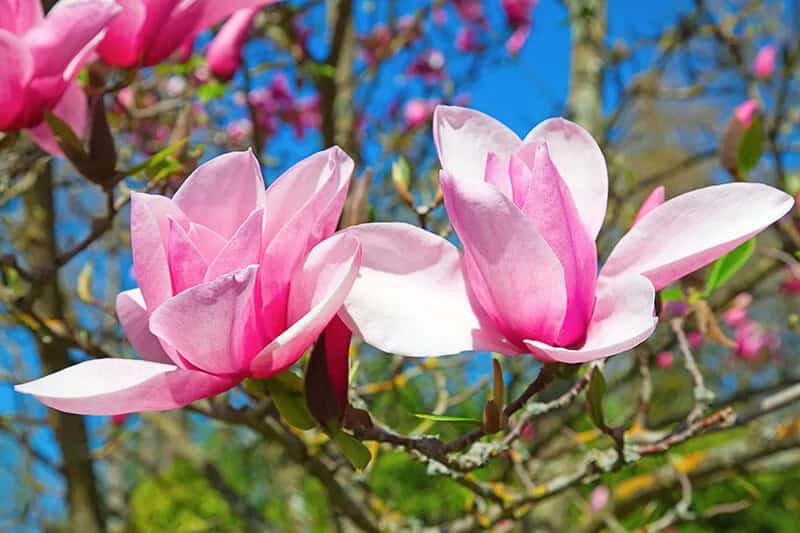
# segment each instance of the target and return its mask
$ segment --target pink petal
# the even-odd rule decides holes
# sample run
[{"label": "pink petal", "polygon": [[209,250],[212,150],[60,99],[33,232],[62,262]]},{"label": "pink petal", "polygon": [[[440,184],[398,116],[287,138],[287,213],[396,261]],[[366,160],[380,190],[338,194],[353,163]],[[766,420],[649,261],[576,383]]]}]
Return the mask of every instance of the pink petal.
[{"label": "pink petal", "polygon": [[[66,90],[58,103],[52,110],[54,114],[66,122],[79,138],[83,137],[86,129],[88,114],[88,107],[84,91],[74,82],[69,84]],[[44,150],[52,155],[58,156],[63,155],[46,121],[42,121],[37,127],[27,130],[34,141]]]},{"label": "pink petal", "polygon": [[487,156],[484,180],[493,185],[508,198],[513,198],[513,194],[512,185],[510,180],[509,163],[508,157],[489,152]]},{"label": "pink petal", "polygon": [[189,223],[188,235],[190,239],[194,244],[207,264],[210,264],[226,245],[227,241],[217,233],[210,229],[202,225],[194,223]]},{"label": "pink petal", "polygon": [[98,47],[98,53],[103,60],[110,65],[120,67],[131,67],[137,65],[141,59],[142,47],[142,32],[147,14],[146,6],[142,0],[116,0],[122,9],[121,13],[111,21],[107,28],[104,38]]},{"label": "pink petal", "polygon": [[202,282],[208,266],[199,251],[180,224],[170,219],[170,232],[168,244],[168,258],[173,294],[178,294]]},{"label": "pink petal", "polygon": [[252,264],[258,264],[261,256],[261,238],[264,216],[264,208],[258,208],[250,215],[210,265],[205,275],[205,281],[209,281],[228,273],[238,270]]},{"label": "pink petal", "polygon": [[439,105],[434,112],[433,123],[433,135],[442,168],[457,179],[470,180],[483,180],[488,153],[493,152],[500,156],[506,156],[517,151],[522,145],[518,136],[503,124],[486,114],[466,108]]},{"label": "pink petal", "polygon": [[202,17],[198,22],[195,27],[197,31],[203,30],[213,25],[237,11],[250,8],[257,8],[269,5],[277,2],[280,0],[230,0],[226,1],[206,0],[205,7]]},{"label": "pink petal", "polygon": [[258,8],[237,11],[227,20],[210,44],[206,55],[209,68],[213,74],[223,79],[231,79],[241,64],[243,46],[247,39],[253,19],[258,12]]},{"label": "pink petal", "polygon": [[353,332],[368,343],[385,352],[417,357],[430,357],[452,354],[469,350],[496,350],[502,348],[502,336],[484,320],[479,319],[480,310],[472,305],[462,270],[460,254],[454,245],[446,240],[422,229],[404,223],[374,223],[349,227],[345,233],[354,235],[362,245],[363,255],[360,272],[340,315]]},{"label": "pink petal", "polygon": [[258,265],[253,265],[246,268],[191,288],[168,300],[151,313],[150,328],[152,332],[174,348],[188,361],[200,369],[219,375],[244,375],[247,369],[246,361],[251,354],[246,353],[250,346],[248,325],[253,321],[253,291]]},{"label": "pink petal", "polygon": [[360,243],[350,235],[340,234],[324,241],[311,250],[302,268],[293,279],[289,296],[287,316],[290,326],[261,351],[252,361],[250,367],[253,374],[257,377],[266,377],[274,375],[289,367],[301,357],[304,351],[308,349],[340,309],[358,274],[362,253]]},{"label": "pink petal", "polygon": [[512,343],[519,344],[523,338],[533,338],[549,342],[555,341],[565,316],[566,298],[564,271],[556,255],[533,225],[511,201],[490,184],[472,180],[457,180],[442,171],[441,182],[448,214],[465,250],[481,276],[475,276],[471,270],[467,271],[469,285],[482,285],[492,302],[481,302],[490,314],[498,320],[497,326]]},{"label": "pink petal", "polygon": [[608,190],[608,177],[605,159],[599,147],[589,132],[577,124],[561,118],[556,118],[543,121],[538,125],[525,137],[524,142],[545,141],[548,145],[551,157],[562,178],[566,182],[582,220],[591,239],[595,240],[605,218]]},{"label": "pink petal", "polygon": [[36,77],[61,76],[68,66],[85,46],[96,38],[114,16],[120,12],[119,6],[112,0],[60,0],[47,15],[43,22],[25,34],[24,39],[33,54]]},{"label": "pink petal", "polygon": [[[158,30],[150,39],[145,37],[144,41],[146,48],[142,61],[143,66],[153,66],[165,60],[181,46],[187,36],[194,31],[208,1],[200,0],[190,0],[181,2],[175,7],[162,19],[158,21]],[[148,12],[148,22],[150,17]]]},{"label": "pink petal", "polygon": [[0,77],[0,131],[14,126],[14,122],[22,108],[25,100],[23,91],[31,78],[33,70],[33,61],[30,52],[21,40],[14,35],[4,30],[0,30],[0,65],[3,65],[3,71]]},{"label": "pink petal", "polygon": [[167,246],[170,236],[170,218],[184,226],[189,224],[187,218],[170,199],[162,196],[142,193],[133,193],[131,199],[131,239],[134,271],[148,309],[152,312],[164,301],[174,295],[167,253]]},{"label": "pink petal", "polygon": [[202,372],[180,369],[174,366],[156,362],[128,359],[109,358],[86,361],[37,380],[15,386],[17,392],[34,395],[45,405],[65,412],[87,415],[111,415],[145,411],[158,411],[182,407],[194,401],[224,392],[236,385],[237,380],[208,374]]},{"label": "pink petal", "polygon": [[[532,223],[556,255],[563,269],[567,296],[567,308],[557,342],[561,346],[569,346],[583,340],[593,310],[597,269],[597,252],[593,239],[589,237],[581,221],[570,191],[550,158],[547,144],[541,144],[536,149],[527,191],[517,193],[522,188],[515,185],[514,192],[523,213]],[[519,159],[512,158],[512,181],[527,168],[521,161],[517,166],[520,170],[514,171],[513,163]]]},{"label": "pink petal", "polygon": [[629,231],[617,244],[600,273],[608,277],[630,274],[643,274],[659,290],[673,281],[706,265],[750,238],[787,213],[793,204],[792,197],[779,190],[762,184],[750,183],[732,183],[698,189],[671,199],[652,211]]},{"label": "pink petal", "polygon": [[40,1],[21,0],[0,0],[0,28],[8,31],[16,35],[22,35],[30,29],[42,21],[43,17],[42,6]]},{"label": "pink petal", "polygon": [[255,208],[264,207],[264,183],[258,162],[251,151],[228,153],[214,158],[198,167],[182,185],[173,198],[174,203],[187,215],[192,222],[202,224],[228,240]]},{"label": "pink petal", "polygon": [[285,328],[286,324],[278,315],[285,311],[289,283],[309,251],[316,245],[334,232],[342,210],[353,168],[353,161],[337,146],[309,157],[287,170],[267,191],[267,213],[263,241],[266,247],[262,264],[268,265],[261,273],[262,300],[271,310],[269,314],[275,319],[275,330],[270,334],[277,334]]},{"label": "pink petal", "polygon": [[344,199],[354,166],[352,159],[338,146],[335,146],[312,155],[295,164],[274,181],[266,191],[266,205],[267,217],[265,229],[265,242],[268,243],[283,229],[287,222],[313,204],[316,197],[323,196],[320,207],[328,206],[327,217],[319,222],[321,226],[318,231],[318,237],[325,238],[335,230]]},{"label": "pink petal", "polygon": [[116,313],[125,334],[131,345],[141,358],[150,361],[168,364],[175,364],[162,348],[159,340],[149,331],[149,316],[140,289],[132,289],[118,294],[116,300]]},{"label": "pink petal", "polygon": [[655,289],[645,277],[635,275],[612,278],[602,278],[598,279],[597,301],[584,345],[577,349],[554,347],[537,340],[525,340],[525,343],[535,357],[544,361],[554,361],[577,364],[604,358],[629,350],[648,339],[657,325],[657,319],[654,314]]},{"label": "pink petal", "polygon": [[643,202],[635,217],[632,225],[636,224],[654,209],[664,203],[665,199],[665,189],[662,185],[653,190]]}]

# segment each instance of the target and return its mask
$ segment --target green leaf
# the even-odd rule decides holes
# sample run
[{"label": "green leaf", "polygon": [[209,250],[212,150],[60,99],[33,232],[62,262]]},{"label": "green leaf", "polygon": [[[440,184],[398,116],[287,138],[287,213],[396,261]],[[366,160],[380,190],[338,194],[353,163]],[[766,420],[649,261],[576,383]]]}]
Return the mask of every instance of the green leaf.
[{"label": "green leaf", "polygon": [[362,470],[367,466],[372,458],[371,454],[368,448],[360,441],[348,434],[340,431],[331,438],[339,447],[350,463],[357,469]]},{"label": "green leaf", "polygon": [[592,372],[587,393],[587,405],[589,416],[597,427],[604,431],[608,427],[605,422],[602,404],[603,397],[606,393],[607,387],[603,373],[600,369],[595,367]]},{"label": "green leaf", "polygon": [[765,134],[763,124],[761,117],[757,115],[744,132],[737,146],[737,167],[740,176],[745,176],[756,167],[763,153],[765,138]]},{"label": "green leaf", "polygon": [[685,297],[679,285],[677,284],[673,284],[661,290],[659,293],[662,302],[684,301]]},{"label": "green leaf", "polygon": [[755,238],[747,241],[723,256],[713,263],[706,279],[706,284],[704,292],[705,297],[709,296],[719,287],[728,281],[737,271],[741,269],[754,252],[756,244]]},{"label": "green leaf", "polygon": [[292,379],[291,377],[283,376],[283,374],[290,374],[299,380],[301,379],[292,373],[287,371],[267,380],[264,380],[271,397],[281,415],[288,423],[297,428],[304,430],[312,429],[315,425],[315,421],[307,409],[305,399],[301,391],[288,384]]},{"label": "green leaf", "polygon": [[504,407],[505,397],[504,379],[501,365],[498,359],[492,358],[493,368],[493,398],[497,405],[498,409],[502,411]]},{"label": "green leaf", "polygon": [[201,101],[205,102],[222,97],[225,93],[225,85],[217,81],[210,81],[197,88],[196,94]]},{"label": "green leaf", "polygon": [[149,158],[142,162],[124,171],[124,175],[129,176],[134,176],[142,171],[147,170],[154,174],[158,173],[160,167],[164,166],[168,161],[169,157],[185,145],[188,139],[184,138],[170,145],[159,151]]},{"label": "green leaf", "polygon": [[422,419],[430,420],[438,422],[450,422],[459,423],[480,424],[482,420],[474,418],[444,415],[440,415],[419,413],[414,413],[415,417]]},{"label": "green leaf", "polygon": [[64,154],[73,164],[79,170],[87,163],[88,156],[80,139],[67,123],[47,109],[44,109],[44,116],[49,127],[55,138],[56,142]]}]

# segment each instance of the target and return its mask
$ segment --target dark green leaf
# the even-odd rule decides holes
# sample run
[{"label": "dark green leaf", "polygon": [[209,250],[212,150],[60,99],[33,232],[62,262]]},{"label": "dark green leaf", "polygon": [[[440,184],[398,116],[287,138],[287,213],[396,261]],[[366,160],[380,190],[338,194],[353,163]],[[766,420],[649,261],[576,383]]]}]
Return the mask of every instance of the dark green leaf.
[{"label": "dark green leaf", "polygon": [[283,374],[288,374],[299,380],[300,378],[288,371],[264,381],[272,399],[281,415],[288,423],[297,428],[305,430],[311,429],[316,426],[313,418],[307,409],[305,399],[302,393],[302,389],[298,390],[291,385],[286,385],[293,380]]},{"label": "dark green leaf", "polygon": [[761,117],[757,115],[753,119],[751,123],[744,132],[737,146],[737,165],[739,176],[745,176],[756,167],[762,155],[765,141],[765,134],[763,124]]},{"label": "dark green leaf", "polygon": [[441,415],[418,413],[414,413],[415,417],[422,419],[430,420],[438,422],[469,423],[470,424],[480,424],[481,420],[476,418]]},{"label": "dark green leaf", "polygon": [[348,434],[340,431],[333,436],[332,440],[336,443],[352,465],[359,470],[363,470],[369,463],[372,457],[368,448],[360,441]]},{"label": "dark green leaf", "polygon": [[88,160],[88,155],[85,150],[82,142],[68,124],[49,110],[45,109],[44,114],[45,119],[49,127],[55,138],[56,142],[63,153],[81,173]]},{"label": "dark green leaf", "polygon": [[723,256],[713,263],[706,279],[706,284],[703,296],[708,297],[719,287],[728,281],[736,272],[742,268],[747,261],[754,253],[756,242],[755,238],[747,241]]},{"label": "dark green leaf", "polygon": [[591,376],[587,393],[587,406],[590,417],[596,426],[602,430],[607,429],[602,406],[602,401],[607,389],[605,378],[601,370],[597,368],[594,368]]},{"label": "dark green leaf", "polygon": [[493,398],[495,401],[499,410],[504,409],[505,396],[504,379],[501,365],[498,359],[492,359],[493,365]]}]

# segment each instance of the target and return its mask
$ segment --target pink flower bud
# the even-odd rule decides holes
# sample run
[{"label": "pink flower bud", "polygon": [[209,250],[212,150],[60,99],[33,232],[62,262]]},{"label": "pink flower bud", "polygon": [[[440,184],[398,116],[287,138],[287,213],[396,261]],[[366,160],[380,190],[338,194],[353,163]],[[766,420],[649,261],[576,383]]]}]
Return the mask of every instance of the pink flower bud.
[{"label": "pink flower bud", "polygon": [[432,100],[416,99],[412,99],[407,102],[404,108],[404,119],[408,129],[413,129],[427,122],[431,116],[437,102]]},{"label": "pink flower bud", "polygon": [[673,365],[674,361],[674,354],[670,351],[664,351],[657,354],[656,359],[656,363],[658,367],[663,368],[669,368]]},{"label": "pink flower bud", "polygon": [[746,128],[751,124],[753,119],[759,108],[759,103],[753,99],[749,99],[736,107],[734,113],[737,121]]},{"label": "pink flower bud", "polygon": [[753,74],[757,77],[762,79],[771,77],[774,72],[777,53],[778,49],[774,44],[762,46],[757,53],[753,63]]},{"label": "pink flower bud", "polygon": [[207,54],[208,65],[212,73],[218,77],[226,80],[231,79],[241,63],[242,57],[242,48],[247,39],[251,24],[259,9],[243,9],[234,13],[225,23],[209,46]]},{"label": "pink flower bud", "polygon": [[693,350],[697,350],[701,348],[704,342],[704,338],[703,334],[699,331],[692,331],[687,334],[687,340],[691,349]]},{"label": "pink flower bud", "polygon": [[665,190],[663,186],[659,186],[653,190],[643,202],[636,215],[632,225],[634,225],[652,210],[664,203],[665,197]]}]

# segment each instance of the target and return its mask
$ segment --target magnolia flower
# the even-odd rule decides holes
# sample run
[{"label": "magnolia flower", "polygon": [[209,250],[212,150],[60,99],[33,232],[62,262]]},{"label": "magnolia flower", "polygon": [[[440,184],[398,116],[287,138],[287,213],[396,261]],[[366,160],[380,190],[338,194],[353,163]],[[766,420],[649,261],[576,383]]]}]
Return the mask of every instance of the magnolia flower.
[{"label": "magnolia flower", "polygon": [[98,49],[101,58],[110,65],[121,67],[152,66],[159,63],[183,46],[184,50],[189,47],[197,34],[239,10],[262,7],[278,0],[119,0],[124,11],[109,25],[107,34]]},{"label": "magnolia flower", "polygon": [[253,20],[259,9],[255,8],[237,11],[226,21],[209,46],[207,53],[207,63],[212,73],[220,78],[230,80],[241,64],[242,54],[242,48],[246,40]]},{"label": "magnolia flower", "polygon": [[291,366],[316,339],[338,311],[357,274],[361,255],[359,244],[348,234],[331,237],[339,220],[353,167],[352,160],[337,147],[315,154],[292,167],[265,191],[259,166],[251,152],[236,152],[220,156],[199,167],[183,184],[173,198],[134,192],[131,211],[131,232],[134,266],[140,287],[117,295],[117,311],[122,327],[141,360],[113,358],[86,361],[56,373],[16,387],[19,392],[34,395],[49,407],[80,414],[114,414],[175,408],[231,388],[248,376],[263,377],[273,376]]},{"label": "magnolia flower", "polygon": [[53,155],[60,152],[44,120],[44,110],[50,110],[69,124],[79,136],[86,128],[87,106],[84,94],[74,80],[82,67],[90,58],[107,25],[121,9],[111,0],[62,0],[44,17],[40,2],[36,0],[0,0],[0,63],[2,67],[0,74],[0,131],[28,129],[38,144]]},{"label": "magnolia flower", "polygon": [[634,219],[633,224],[637,223],[654,209],[664,203],[665,199],[665,189],[662,185],[656,188],[649,194],[640,207]]},{"label": "magnolia flower", "polygon": [[403,111],[403,115],[407,129],[412,129],[417,127],[428,121],[432,115],[437,102],[434,98],[429,100],[419,98],[415,98],[408,101],[405,105]]},{"label": "magnolia flower", "polygon": [[777,47],[773,44],[768,44],[759,49],[753,63],[753,74],[759,78],[768,78],[772,76],[774,72],[777,53],[778,51]]},{"label": "magnolia flower", "polygon": [[608,182],[604,155],[589,133],[576,124],[563,119],[549,119],[536,127],[523,139],[487,115],[464,108],[438,106],[433,119],[434,137],[442,167],[441,182],[447,212],[463,247],[463,254],[449,241],[405,224],[373,224],[347,229],[357,235],[364,248],[361,275],[349,295],[342,316],[354,333],[384,351],[411,356],[436,356],[470,350],[492,350],[511,355],[529,353],[542,360],[578,363],[604,358],[627,350],[646,340],[657,326],[654,311],[655,292],[728,252],[785,214],[794,202],[787,194],[762,184],[736,183],[709,187],[678,196],[652,209],[619,241],[599,271],[595,240],[605,217]]},{"label": "magnolia flower", "polygon": [[518,54],[529,36],[532,25],[532,12],[538,3],[538,0],[502,0],[501,4],[506,16],[509,25],[513,31],[511,36],[506,43],[506,48],[509,54],[513,56]]},{"label": "magnolia flower", "polygon": [[611,494],[609,489],[604,485],[597,485],[592,491],[589,498],[589,507],[592,512],[599,512],[607,506],[610,500]]}]

